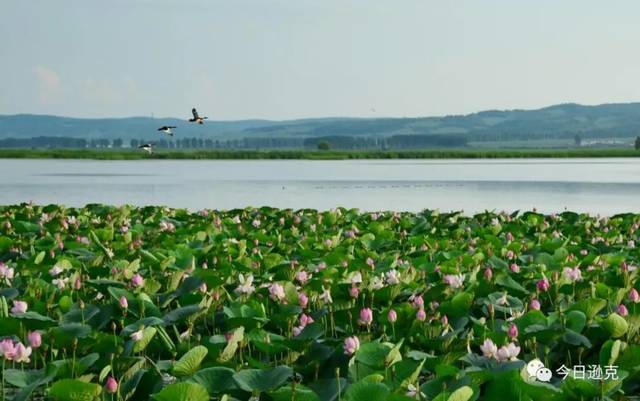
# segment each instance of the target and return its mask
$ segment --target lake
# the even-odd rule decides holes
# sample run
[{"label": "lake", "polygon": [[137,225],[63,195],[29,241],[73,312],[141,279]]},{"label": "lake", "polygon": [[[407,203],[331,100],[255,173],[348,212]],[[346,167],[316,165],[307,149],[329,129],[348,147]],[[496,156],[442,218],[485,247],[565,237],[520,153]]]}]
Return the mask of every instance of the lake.
[{"label": "lake", "polygon": [[338,206],[368,210],[395,210],[418,211],[426,208],[444,211],[459,210],[471,213],[487,210],[522,210],[535,208],[544,212],[558,212],[568,210],[605,214],[624,212],[640,212],[640,159],[536,159],[450,160],[359,160],[355,161],[265,160],[246,161],[158,160],[126,161],[0,159],[0,204],[10,204],[32,201],[39,204],[60,203],[70,206],[81,206],[87,203],[158,205],[196,209],[206,208],[229,209],[250,206],[329,209]]}]

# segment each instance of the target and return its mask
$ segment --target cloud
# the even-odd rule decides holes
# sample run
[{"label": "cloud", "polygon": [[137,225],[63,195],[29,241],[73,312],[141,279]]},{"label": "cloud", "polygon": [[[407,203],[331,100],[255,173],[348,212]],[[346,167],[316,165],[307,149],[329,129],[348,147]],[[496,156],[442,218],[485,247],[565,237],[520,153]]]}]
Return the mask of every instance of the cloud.
[{"label": "cloud", "polygon": [[61,80],[58,74],[53,69],[43,66],[37,66],[32,69],[35,76],[38,87],[38,100],[43,103],[48,104],[57,102],[60,98],[61,92]]}]

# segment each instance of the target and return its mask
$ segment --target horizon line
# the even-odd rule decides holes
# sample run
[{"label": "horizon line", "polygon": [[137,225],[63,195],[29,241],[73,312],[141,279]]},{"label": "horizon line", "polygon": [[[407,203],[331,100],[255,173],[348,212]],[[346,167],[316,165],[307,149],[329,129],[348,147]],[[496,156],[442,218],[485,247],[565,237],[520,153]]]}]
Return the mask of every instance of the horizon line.
[{"label": "horizon line", "polygon": [[[364,120],[387,119],[415,119],[438,118],[465,117],[483,113],[494,112],[539,111],[555,107],[563,106],[596,107],[618,105],[631,105],[640,104],[640,100],[632,102],[610,102],[591,104],[572,102],[557,103],[537,108],[508,108],[502,109],[492,108],[464,114],[428,115],[408,117],[406,116],[371,116],[367,117],[343,116],[303,117],[286,119],[253,118],[231,119],[226,119],[220,120],[210,119],[207,121],[221,123],[230,122],[253,121],[265,121],[278,123],[311,120],[336,120],[340,119],[347,120]],[[25,116],[48,117],[62,118],[80,120],[117,120],[134,119],[181,120],[187,121],[187,118],[183,118],[167,116],[160,117],[139,115],[135,115],[122,117],[78,117],[53,114],[25,113],[18,113],[14,114],[0,114],[0,117],[16,117]]]}]

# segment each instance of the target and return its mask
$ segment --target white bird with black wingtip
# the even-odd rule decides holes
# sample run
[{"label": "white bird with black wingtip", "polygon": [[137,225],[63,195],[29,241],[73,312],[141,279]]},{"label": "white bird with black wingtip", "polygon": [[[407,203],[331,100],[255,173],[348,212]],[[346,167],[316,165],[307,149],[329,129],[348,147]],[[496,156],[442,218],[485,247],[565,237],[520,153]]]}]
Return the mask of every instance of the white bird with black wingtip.
[{"label": "white bird with black wingtip", "polygon": [[159,128],[158,127],[158,131],[162,132],[167,135],[171,137],[173,137],[173,134],[172,129],[178,128],[175,126],[163,126]]},{"label": "white bird with black wingtip", "polygon": [[154,153],[153,152],[153,143],[145,143],[147,144],[143,144],[137,147],[140,149],[142,149],[144,150],[150,154]]},{"label": "white bird with black wingtip", "polygon": [[200,117],[195,107],[192,110],[193,118],[189,119],[189,122],[195,122],[199,124],[203,124],[205,119],[209,118],[205,116],[204,117]]}]

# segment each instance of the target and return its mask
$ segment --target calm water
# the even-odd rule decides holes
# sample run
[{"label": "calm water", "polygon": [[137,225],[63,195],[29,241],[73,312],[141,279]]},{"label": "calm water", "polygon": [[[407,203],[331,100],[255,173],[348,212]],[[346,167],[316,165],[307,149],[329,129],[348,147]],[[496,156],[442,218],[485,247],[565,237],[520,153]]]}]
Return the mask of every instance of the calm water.
[{"label": "calm water", "polygon": [[443,210],[463,210],[468,213],[486,210],[523,210],[535,207],[544,212],[561,211],[565,209],[595,213],[640,212],[640,159],[541,159],[495,160],[281,161],[162,161],[4,160],[0,161],[0,205],[32,201],[39,204],[58,203],[75,206],[96,202],[113,204],[164,205],[194,209],[207,208],[229,209],[248,206],[264,206],[329,209],[336,206],[355,207],[365,210],[404,210],[417,211],[427,208]]}]

